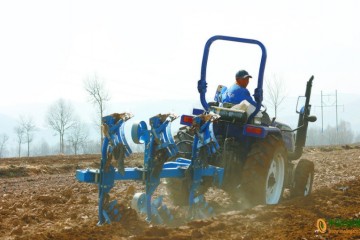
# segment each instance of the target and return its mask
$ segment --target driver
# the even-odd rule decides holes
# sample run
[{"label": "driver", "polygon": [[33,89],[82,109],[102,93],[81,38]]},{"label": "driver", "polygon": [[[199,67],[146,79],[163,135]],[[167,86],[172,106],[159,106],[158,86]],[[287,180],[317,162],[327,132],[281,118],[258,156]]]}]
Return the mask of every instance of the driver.
[{"label": "driver", "polygon": [[244,100],[246,100],[253,105],[256,106],[256,103],[252,98],[247,88],[246,88],[249,82],[249,79],[253,77],[245,70],[239,70],[236,74],[235,76],[236,82],[222,94],[222,101],[223,103],[227,103],[238,104]]}]

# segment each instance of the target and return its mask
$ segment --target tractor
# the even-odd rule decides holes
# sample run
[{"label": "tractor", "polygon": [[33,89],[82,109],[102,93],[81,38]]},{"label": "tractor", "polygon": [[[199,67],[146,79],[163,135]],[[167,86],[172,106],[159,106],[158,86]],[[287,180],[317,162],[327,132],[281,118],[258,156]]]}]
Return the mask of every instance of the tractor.
[{"label": "tractor", "polygon": [[[178,117],[170,113],[157,115],[150,118],[148,124],[144,121],[134,123],[131,129],[132,141],[145,145],[143,166],[127,168],[124,159],[132,153],[131,149],[125,137],[124,128],[125,122],[134,116],[130,113],[115,113],[102,118],[102,130],[105,136],[102,147],[100,169],[85,169],[76,171],[76,178],[82,182],[97,184],[99,190],[98,207],[99,225],[116,221],[126,218],[129,208],[111,198],[110,191],[115,185],[115,180],[131,180],[140,181],[145,184],[145,193],[135,193],[131,202],[131,208],[146,216],[147,221],[156,224],[170,223],[174,216],[163,202],[163,196],[152,199],[157,187],[165,180],[168,194],[174,205],[188,205],[188,220],[206,218],[214,213],[213,209],[206,201],[204,195],[209,187],[215,186],[228,192],[232,199],[241,203],[253,205],[260,204],[277,204],[282,198],[284,189],[289,188],[292,196],[306,196],[310,194],[314,175],[314,163],[304,159],[294,162],[301,157],[305,143],[308,123],[316,121],[316,116],[310,116],[310,99],[313,75],[307,83],[304,99],[304,105],[297,109],[299,114],[298,127],[294,129],[269,117],[263,104],[263,81],[266,59],[266,50],[264,45],[256,40],[224,36],[214,36],[207,41],[204,50],[201,69],[201,77],[197,85],[203,109],[194,109],[191,115],[182,115],[180,122],[183,126],[174,135],[171,129],[171,123]],[[222,102],[221,95],[227,88],[221,85],[217,88],[213,102],[206,102],[207,83],[206,78],[207,61],[211,44],[218,40],[258,45],[262,52],[257,87],[254,93],[256,107],[246,102],[234,105]]]},{"label": "tractor", "polygon": [[[201,78],[198,82],[198,89],[203,109],[194,109],[192,114],[214,113],[220,116],[213,124],[213,132],[221,148],[215,155],[207,156],[207,162],[212,165],[224,168],[224,176],[221,188],[228,192],[235,200],[240,197],[250,205],[263,204],[277,204],[281,199],[285,188],[289,189],[292,196],[307,196],[311,192],[314,173],[314,163],[303,158],[295,164],[294,161],[301,157],[305,143],[308,123],[316,121],[316,116],[310,116],[310,99],[313,75],[307,83],[304,99],[298,98],[298,102],[306,103],[298,112],[299,116],[297,129],[292,129],[286,124],[278,122],[274,117],[271,121],[263,103],[263,81],[266,59],[266,50],[264,45],[256,40],[222,36],[214,36],[207,41],[204,51],[201,70]],[[226,91],[226,86],[219,85],[215,94],[214,102],[207,102],[205,96],[207,89],[206,73],[209,50],[212,43],[217,40],[230,41],[258,45],[262,51],[257,84],[254,95],[256,107],[245,101],[239,104],[222,103],[221,95]],[[181,123],[186,125],[178,131],[175,137],[179,151],[191,156],[191,144],[193,136],[191,132],[191,120],[193,116],[183,116]],[[186,203],[188,179],[169,179],[169,191],[178,204]],[[204,178],[199,191],[205,192],[211,184],[208,179]],[[182,192],[178,193],[180,188]]]}]

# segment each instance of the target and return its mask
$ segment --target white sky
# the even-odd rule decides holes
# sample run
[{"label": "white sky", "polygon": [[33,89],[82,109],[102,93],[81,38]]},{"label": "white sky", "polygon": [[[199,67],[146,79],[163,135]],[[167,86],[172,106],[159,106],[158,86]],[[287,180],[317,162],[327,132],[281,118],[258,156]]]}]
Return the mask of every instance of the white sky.
[{"label": "white sky", "polygon": [[[196,85],[199,78],[203,48],[207,39],[214,35],[226,35],[260,40],[267,48],[268,56],[266,70],[266,75],[276,74],[285,80],[291,96],[304,94],[305,83],[311,75],[315,75],[313,92],[320,94],[320,90],[351,94],[358,94],[360,83],[359,71],[360,67],[360,0],[334,1],[329,0],[279,1],[246,1],[238,0],[230,1],[188,0],[178,1],[160,0],[106,1],[83,1],[13,0],[0,2],[0,75],[1,81],[0,112],[15,106],[30,104],[50,104],[60,98],[86,103],[86,95],[83,88],[83,80],[90,74],[96,73],[105,81],[114,102],[131,101],[143,101],[147,99],[198,99]],[[259,49],[253,46],[215,43],[210,51],[208,100],[212,99],[214,90],[217,84],[229,85],[233,83],[235,71],[244,67],[256,78],[260,60]],[[252,82],[249,87],[257,85]]]}]

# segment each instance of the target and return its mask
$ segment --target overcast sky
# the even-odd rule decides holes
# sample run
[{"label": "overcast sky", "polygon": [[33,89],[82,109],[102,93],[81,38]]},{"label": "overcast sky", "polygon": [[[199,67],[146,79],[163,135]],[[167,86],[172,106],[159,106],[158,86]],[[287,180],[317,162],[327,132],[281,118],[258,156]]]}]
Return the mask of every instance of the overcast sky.
[{"label": "overcast sky", "polygon": [[[360,49],[360,0],[334,1],[330,0],[276,1],[225,1],[196,0],[171,1],[167,0],[99,1],[65,1],[12,0],[0,2],[0,74],[1,80],[0,113],[5,114],[10,107],[31,104],[49,104],[61,98],[86,104],[86,95],[83,89],[83,80],[94,72],[105,81],[114,102],[136,101],[148,99],[195,99],[199,97],[196,88],[197,81],[200,77],[201,57],[206,40],[213,35],[226,35],[260,40],[266,46],[268,55],[265,76],[274,74],[284,79],[291,95],[303,94],[306,80],[312,75],[316,75],[313,92],[318,94],[322,91],[336,91],[346,94],[358,94],[359,89]],[[232,44],[226,45],[215,43],[210,51],[208,100],[212,98],[216,84],[231,85],[234,80],[234,74],[238,69],[245,68],[256,78],[260,59],[260,52],[257,47]],[[250,89],[256,85],[253,78]]]}]

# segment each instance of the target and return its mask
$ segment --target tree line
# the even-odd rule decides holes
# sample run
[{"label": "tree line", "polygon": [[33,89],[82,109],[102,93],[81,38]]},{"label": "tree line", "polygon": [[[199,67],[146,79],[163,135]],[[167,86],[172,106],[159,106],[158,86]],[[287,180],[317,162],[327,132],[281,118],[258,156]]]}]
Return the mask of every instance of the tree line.
[{"label": "tree line", "polygon": [[[106,103],[110,100],[110,96],[104,82],[100,80],[98,76],[95,74],[88,77],[84,82],[84,89],[88,95],[88,100],[94,107],[96,111],[96,125],[100,137],[98,141],[90,140],[87,126],[76,116],[72,104],[63,99],[59,99],[50,105],[47,112],[45,121],[47,126],[59,136],[59,144],[56,149],[44,140],[31,154],[31,145],[38,129],[30,116],[19,116],[18,125],[14,128],[15,140],[17,144],[17,157],[22,156],[22,146],[25,145],[26,152],[26,156],[34,155],[63,154],[94,153],[100,152],[104,136],[101,129],[101,120],[106,109]],[[351,128],[350,122],[342,121],[337,127],[329,126],[324,130],[314,127],[309,126],[306,145],[311,146],[350,144],[356,142],[360,142],[360,133],[356,134]],[[266,101],[273,110],[276,118],[278,114],[280,105],[283,103],[287,95],[285,83],[281,77],[275,75],[265,79],[266,89]],[[5,156],[7,152],[7,145],[9,141],[9,136],[5,134],[0,134],[0,158]]]},{"label": "tree line", "polygon": [[[50,105],[47,111],[45,119],[45,125],[53,131],[59,137],[58,154],[78,154],[80,150],[84,153],[89,153],[100,152],[103,136],[101,129],[101,120],[104,114],[106,108],[106,104],[110,99],[109,93],[105,87],[105,83],[95,74],[88,77],[84,82],[84,89],[87,93],[89,102],[94,106],[97,115],[96,125],[98,129],[100,137],[99,141],[95,141],[89,140],[88,128],[75,113],[73,105],[68,101],[61,98]],[[38,147],[36,153],[31,153],[32,145],[35,135],[38,129],[32,117],[20,115],[16,127],[14,128],[15,138],[17,150],[16,155],[21,158],[22,154],[23,146],[25,143],[26,152],[26,156],[37,155],[42,152],[51,154],[55,152],[46,141],[41,142],[41,147]],[[8,152],[7,147],[10,137],[6,134],[0,134],[0,158],[4,157]],[[88,148],[89,147],[97,149],[94,151]]]},{"label": "tree line", "polygon": [[360,133],[356,134],[353,130],[350,123],[346,121],[342,120],[337,127],[335,126],[328,126],[323,130],[319,127],[309,127],[307,134],[307,138],[306,145],[309,146],[314,146],[337,145],[342,145],[354,143],[360,143]]}]

